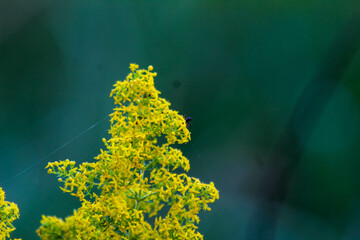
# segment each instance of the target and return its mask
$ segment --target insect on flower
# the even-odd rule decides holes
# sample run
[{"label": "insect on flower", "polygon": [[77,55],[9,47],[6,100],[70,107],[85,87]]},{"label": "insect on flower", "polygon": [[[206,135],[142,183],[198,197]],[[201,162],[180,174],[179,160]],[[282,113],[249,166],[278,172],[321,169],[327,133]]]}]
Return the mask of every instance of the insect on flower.
[{"label": "insect on flower", "polygon": [[192,118],[188,116],[184,115],[183,116],[186,122],[187,127],[191,126],[190,127],[192,126],[190,122],[191,122]]}]

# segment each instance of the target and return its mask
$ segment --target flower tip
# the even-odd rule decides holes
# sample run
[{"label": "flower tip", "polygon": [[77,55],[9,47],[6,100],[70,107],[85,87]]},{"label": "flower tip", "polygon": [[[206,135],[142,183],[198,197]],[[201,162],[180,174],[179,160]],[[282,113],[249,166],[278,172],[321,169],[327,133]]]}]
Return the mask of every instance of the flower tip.
[{"label": "flower tip", "polygon": [[140,66],[134,63],[131,63],[129,69],[130,67],[130,69],[133,73],[136,69],[140,68],[138,67]]},{"label": "flower tip", "polygon": [[153,71],[153,66],[151,65],[148,66],[148,71]]}]

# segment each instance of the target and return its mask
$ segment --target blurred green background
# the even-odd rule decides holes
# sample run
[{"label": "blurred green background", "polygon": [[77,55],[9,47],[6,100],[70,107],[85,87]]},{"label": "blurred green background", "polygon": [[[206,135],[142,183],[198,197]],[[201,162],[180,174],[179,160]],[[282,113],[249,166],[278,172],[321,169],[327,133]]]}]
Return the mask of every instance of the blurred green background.
[{"label": "blurred green background", "polygon": [[[80,205],[76,199],[62,192],[55,176],[47,174],[44,168],[48,161],[70,159],[78,162],[91,161],[102,146],[101,138],[107,136],[109,121],[99,121],[112,112],[113,102],[108,96],[115,81],[124,79],[128,72],[129,63],[134,62],[145,68],[152,64],[158,74],[155,84],[175,110],[192,117],[192,142],[180,147],[191,164],[190,174],[206,182],[213,181],[220,192],[220,200],[211,205],[212,211],[201,214],[200,231],[206,240],[225,239],[245,239],[256,199],[253,193],[258,176],[282,132],[304,88],[316,74],[325,54],[346,23],[359,7],[359,1],[326,0],[310,1],[301,0],[293,1],[278,0],[206,1],[174,0],[168,1],[22,1],[0,0],[0,183],[6,194],[6,200],[17,203],[20,209],[21,218],[14,222],[17,229],[11,236],[37,240],[35,233],[42,214],[65,217]],[[360,54],[355,54],[331,99],[326,106],[308,141],[302,142],[305,149],[292,177],[277,223],[276,239],[308,239],[347,240],[360,238],[360,160]],[[97,125],[74,140],[82,132],[93,124]],[[54,151],[73,138],[70,143],[55,152]]]}]

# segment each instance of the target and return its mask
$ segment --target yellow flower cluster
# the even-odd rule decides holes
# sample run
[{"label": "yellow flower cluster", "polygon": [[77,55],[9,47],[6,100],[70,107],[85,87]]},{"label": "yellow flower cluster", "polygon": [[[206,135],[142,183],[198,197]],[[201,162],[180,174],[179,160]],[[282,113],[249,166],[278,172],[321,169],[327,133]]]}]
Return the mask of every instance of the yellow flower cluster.
[{"label": "yellow flower cluster", "polygon": [[0,239],[10,238],[10,232],[14,231],[16,229],[15,228],[12,224],[12,222],[18,218],[19,218],[19,210],[16,204],[11,202],[5,201],[5,194],[1,187],[0,188]]},{"label": "yellow flower cluster", "polygon": [[42,239],[175,239],[203,239],[202,235],[197,231],[198,215],[200,210],[211,211],[208,205],[220,197],[213,183],[207,184],[202,183],[199,179],[188,176],[184,173],[179,174],[172,172],[179,167],[187,172],[190,168],[188,159],[183,156],[181,151],[169,145],[187,143],[190,139],[190,133],[187,127],[185,119],[176,111],[170,109],[170,103],[159,97],[160,92],[155,89],[153,67],[149,66],[147,70],[141,69],[135,64],[130,64],[131,72],[124,81],[119,81],[115,84],[110,96],[114,98],[116,107],[111,115],[110,139],[103,139],[106,149],[102,149],[95,162],[85,162],[76,167],[75,162],[67,160],[48,164],[48,173],[57,175],[59,181],[65,185],[61,189],[80,199],[82,206],[74,211],[73,215],[63,220],[53,217],[42,216],[41,227],[36,231]]}]

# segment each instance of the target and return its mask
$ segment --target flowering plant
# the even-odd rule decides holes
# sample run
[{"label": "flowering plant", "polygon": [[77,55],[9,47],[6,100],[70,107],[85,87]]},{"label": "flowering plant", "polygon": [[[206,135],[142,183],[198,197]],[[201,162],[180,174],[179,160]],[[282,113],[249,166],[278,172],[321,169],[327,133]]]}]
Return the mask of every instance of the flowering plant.
[{"label": "flowering plant", "polygon": [[0,188],[0,239],[5,239],[6,237],[10,238],[10,232],[14,231],[15,229],[13,225],[12,226],[12,222],[18,218],[19,218],[19,210],[16,204],[11,202],[5,201],[5,194],[1,187]]},{"label": "flowering plant", "polygon": [[147,70],[138,68],[137,64],[130,64],[131,72],[124,81],[118,81],[109,95],[114,98],[115,104],[114,112],[110,114],[110,139],[103,139],[106,149],[100,149],[100,154],[95,157],[95,162],[85,162],[77,166],[75,162],[69,160],[52,162],[47,165],[48,173],[57,175],[59,182],[63,184],[61,190],[77,197],[81,203],[81,207],[74,211],[72,215],[63,220],[53,216],[42,216],[41,225],[37,232],[41,239],[148,239],[203,239],[196,226],[199,222],[199,210],[211,211],[208,205],[220,197],[213,182],[209,184],[202,183],[199,179],[189,176],[185,173],[175,173],[174,170],[181,168],[187,172],[190,168],[188,159],[184,157],[181,151],[170,145],[187,143],[191,139],[186,119],[176,111],[170,109],[170,103],[159,97],[160,92],[155,89],[153,67],[149,66]]}]

